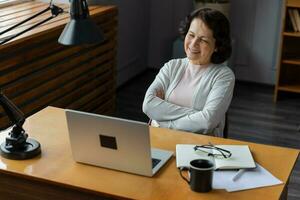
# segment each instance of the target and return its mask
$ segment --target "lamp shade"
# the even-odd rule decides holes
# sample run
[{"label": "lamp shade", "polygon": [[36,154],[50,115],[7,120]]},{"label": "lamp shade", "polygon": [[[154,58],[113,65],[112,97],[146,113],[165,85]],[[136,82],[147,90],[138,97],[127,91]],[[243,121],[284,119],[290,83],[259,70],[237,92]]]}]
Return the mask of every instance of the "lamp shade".
[{"label": "lamp shade", "polygon": [[90,44],[99,43],[105,40],[103,34],[94,22],[89,19],[82,19],[74,20],[76,19],[71,19],[70,21],[65,27],[62,33],[59,38],[58,42],[64,45],[69,45]]},{"label": "lamp shade", "polygon": [[90,44],[99,43],[104,41],[104,37],[102,32],[95,22],[93,22],[89,15],[88,5],[87,4],[86,0],[71,0],[70,11],[71,18],[70,21],[65,27],[63,31],[58,40],[58,42],[64,45],[71,45]]}]

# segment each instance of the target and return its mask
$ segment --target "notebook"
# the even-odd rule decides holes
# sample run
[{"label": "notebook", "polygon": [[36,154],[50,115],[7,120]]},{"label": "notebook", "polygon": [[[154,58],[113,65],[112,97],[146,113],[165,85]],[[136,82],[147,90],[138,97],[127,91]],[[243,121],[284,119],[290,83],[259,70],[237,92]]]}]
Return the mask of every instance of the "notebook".
[{"label": "notebook", "polygon": [[[228,150],[232,153],[231,157],[226,159],[222,158],[215,158],[204,153],[199,153],[194,150],[195,144],[177,144],[176,147],[176,160],[177,168],[186,167],[188,167],[191,160],[198,159],[207,159],[213,161],[215,164],[215,169],[242,169],[255,168],[256,166],[250,150],[248,146],[249,145],[214,145],[217,147]],[[220,153],[215,150],[206,150],[211,152],[212,153]]]},{"label": "notebook", "polygon": [[70,141],[73,157],[76,162],[98,166],[132,173],[152,177],[171,157],[174,152],[150,147],[150,141],[149,126],[145,123],[101,115],[71,110],[66,110],[66,115]]}]

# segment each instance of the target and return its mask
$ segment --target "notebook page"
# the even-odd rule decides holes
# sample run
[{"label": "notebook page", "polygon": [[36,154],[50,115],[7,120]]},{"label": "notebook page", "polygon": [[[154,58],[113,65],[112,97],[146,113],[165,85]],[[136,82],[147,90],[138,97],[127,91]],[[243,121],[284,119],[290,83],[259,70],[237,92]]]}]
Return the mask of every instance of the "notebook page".
[{"label": "notebook page", "polygon": [[[224,159],[220,158],[215,158],[215,162],[217,170],[218,169],[231,169],[250,168],[255,168],[256,166],[248,145],[216,145],[217,147],[228,150],[232,153],[231,157],[229,158]],[[213,150],[213,153],[220,153],[216,150]]]},{"label": "notebook page", "polygon": [[213,162],[214,162],[212,157],[206,156],[206,154],[203,154],[195,152],[194,149],[195,144],[191,145],[192,144],[177,144],[176,147],[176,164],[177,168],[182,167],[188,167],[190,162],[191,161],[195,159],[205,159],[210,160]]}]

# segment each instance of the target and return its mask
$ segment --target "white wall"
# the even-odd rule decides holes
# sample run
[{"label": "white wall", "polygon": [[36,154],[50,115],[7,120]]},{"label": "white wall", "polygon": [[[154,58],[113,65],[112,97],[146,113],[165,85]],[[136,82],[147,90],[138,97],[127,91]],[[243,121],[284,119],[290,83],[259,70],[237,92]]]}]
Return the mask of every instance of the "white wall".
[{"label": "white wall", "polygon": [[[118,49],[117,62],[117,85],[119,86],[141,72],[146,69],[147,65],[146,60],[147,60],[148,46],[149,24],[149,13],[150,1],[136,0],[88,0],[89,5],[98,4],[105,5],[105,4],[118,6],[118,36],[117,40],[118,44],[117,51]],[[69,3],[69,0],[54,0],[53,3]],[[49,0],[41,0],[45,2],[49,2]]]},{"label": "white wall", "polygon": [[[119,10],[118,41],[118,57],[117,55],[118,63],[117,71],[118,77],[117,81],[119,86],[141,72],[146,69],[147,65],[146,62],[148,49],[149,17],[149,1],[133,0],[119,0],[114,2],[110,1],[105,1],[109,4],[114,3],[118,6]],[[104,1],[97,0],[93,1],[97,3],[101,3]]]},{"label": "white wall", "polygon": [[282,0],[231,0],[231,15],[232,33],[234,41],[233,49],[234,53],[231,62],[236,75],[237,79],[254,82],[270,84],[274,84],[277,58],[279,47],[281,12]]},{"label": "white wall", "polygon": [[169,60],[172,56],[172,46],[174,41],[178,36],[178,29],[180,21],[183,20],[186,15],[189,14],[192,9],[192,1],[172,0],[151,0],[150,15],[150,23],[149,44],[148,61],[147,63],[149,68],[161,68],[164,63]]},{"label": "white wall", "polygon": [[[192,1],[171,0],[90,0],[89,3],[112,4],[116,4],[119,8],[118,50],[118,85],[122,84],[139,73],[144,70],[146,66],[153,68],[159,68],[172,57],[172,45],[178,34],[177,30],[179,23],[192,9]],[[235,72],[237,79],[261,83],[274,84],[279,41],[280,25],[282,0],[231,0],[231,11],[230,11],[232,30],[232,35],[234,40],[233,47],[233,54],[230,63]],[[69,0],[57,0],[60,2]]]}]

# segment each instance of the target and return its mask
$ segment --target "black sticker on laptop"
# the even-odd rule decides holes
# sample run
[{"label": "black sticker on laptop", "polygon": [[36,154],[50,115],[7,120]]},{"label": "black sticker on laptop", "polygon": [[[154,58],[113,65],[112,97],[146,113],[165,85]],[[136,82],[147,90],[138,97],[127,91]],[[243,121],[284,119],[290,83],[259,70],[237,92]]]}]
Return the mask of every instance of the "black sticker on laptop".
[{"label": "black sticker on laptop", "polygon": [[106,148],[115,149],[115,150],[117,149],[117,145],[116,138],[111,136],[101,135],[100,133],[99,137],[100,143],[101,146]]}]

